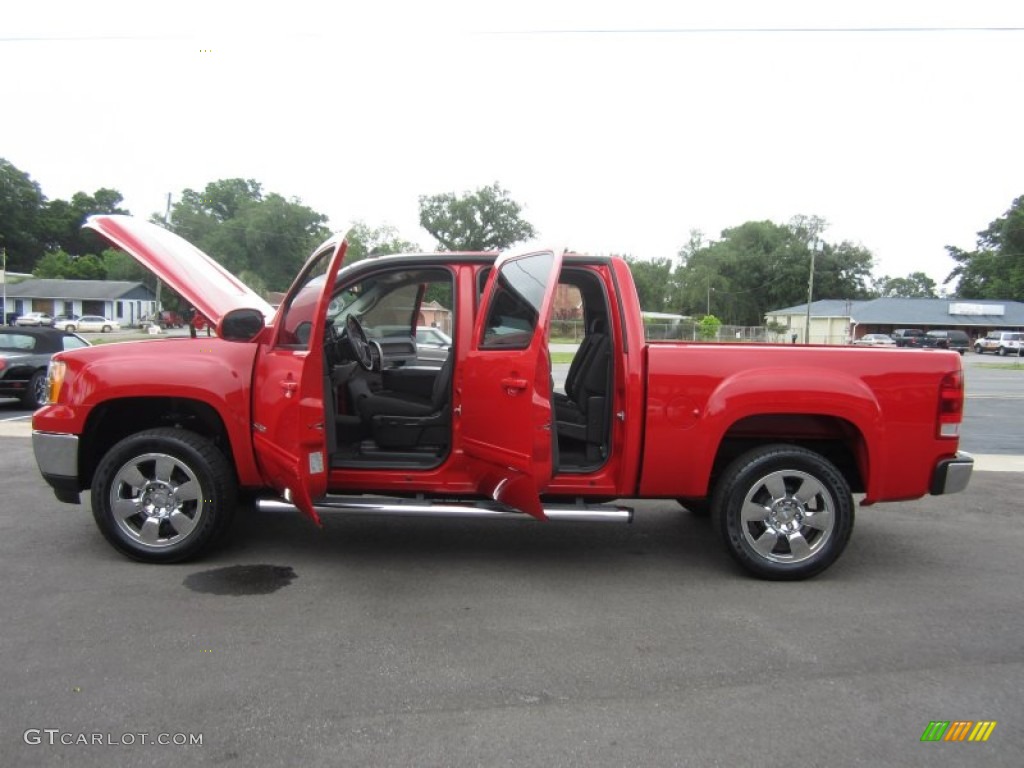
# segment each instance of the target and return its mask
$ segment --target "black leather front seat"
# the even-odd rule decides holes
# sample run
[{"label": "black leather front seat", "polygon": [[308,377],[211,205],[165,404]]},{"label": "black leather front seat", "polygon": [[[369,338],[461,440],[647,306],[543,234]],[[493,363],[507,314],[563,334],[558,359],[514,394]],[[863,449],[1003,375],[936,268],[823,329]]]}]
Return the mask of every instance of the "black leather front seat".
[{"label": "black leather front seat", "polygon": [[374,393],[365,387],[351,387],[350,392],[353,406],[363,422],[369,425],[371,434],[378,447],[401,449],[447,444],[450,430],[450,414],[451,386],[454,361],[454,353],[450,353],[435,377],[430,398],[418,396],[411,393],[383,390]]}]

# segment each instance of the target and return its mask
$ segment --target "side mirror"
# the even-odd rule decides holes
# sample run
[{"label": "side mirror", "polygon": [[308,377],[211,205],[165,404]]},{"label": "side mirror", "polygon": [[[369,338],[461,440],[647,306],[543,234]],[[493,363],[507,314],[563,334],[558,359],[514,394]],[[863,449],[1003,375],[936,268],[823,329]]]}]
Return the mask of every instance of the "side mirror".
[{"label": "side mirror", "polygon": [[218,330],[218,335],[225,340],[247,342],[254,340],[263,330],[265,326],[263,313],[255,309],[243,308],[230,311],[222,318]]}]

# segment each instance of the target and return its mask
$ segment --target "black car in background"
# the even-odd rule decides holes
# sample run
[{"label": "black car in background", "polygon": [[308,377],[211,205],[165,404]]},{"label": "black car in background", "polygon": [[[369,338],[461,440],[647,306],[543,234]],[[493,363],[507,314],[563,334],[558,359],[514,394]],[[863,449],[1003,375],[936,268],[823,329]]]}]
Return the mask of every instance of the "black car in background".
[{"label": "black car in background", "polygon": [[955,350],[962,355],[970,348],[971,341],[966,332],[958,330],[935,330],[927,332],[924,343],[925,347]]},{"label": "black car in background", "polygon": [[90,345],[88,341],[78,335],[61,330],[43,327],[18,327],[14,328],[0,328],[0,397],[19,398],[27,408],[39,408],[45,400],[45,377],[50,358],[56,352]]},{"label": "black car in background", "polygon": [[896,342],[897,347],[924,347],[926,334],[922,329],[912,329],[896,329],[891,335],[892,339]]}]

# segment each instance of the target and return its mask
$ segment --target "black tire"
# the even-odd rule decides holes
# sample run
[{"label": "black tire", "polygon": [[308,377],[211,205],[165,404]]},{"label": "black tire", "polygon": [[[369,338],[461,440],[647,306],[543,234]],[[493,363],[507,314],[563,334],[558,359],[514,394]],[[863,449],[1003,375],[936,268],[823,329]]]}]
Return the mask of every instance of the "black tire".
[{"label": "black tire", "polygon": [[817,453],[793,445],[775,444],[754,449],[736,459],[723,474],[715,489],[712,506],[715,525],[733,558],[751,574],[767,580],[800,580],[816,575],[834,563],[845,549],[853,529],[854,513],[852,495],[846,480],[833,464]]},{"label": "black tire", "polygon": [[688,498],[682,497],[677,499],[678,503],[689,511],[692,515],[705,518],[710,516],[711,510],[711,506],[710,499],[704,498]]},{"label": "black tire", "polygon": [[131,558],[148,563],[175,563],[199,556],[224,535],[234,514],[237,497],[237,483],[233,469],[223,453],[204,437],[189,431],[170,427],[143,431],[125,438],[113,446],[100,461],[93,479],[91,496],[94,519],[103,535],[114,548]]},{"label": "black tire", "polygon": [[998,353],[999,355],[1005,357],[1008,353],[1006,348],[1004,347],[999,347]]},{"label": "black tire", "polygon": [[30,378],[25,391],[22,397],[22,403],[27,408],[36,409],[42,407],[45,403],[47,394],[46,387],[46,370],[37,370]]},{"label": "black tire", "polygon": [[102,333],[108,333],[112,331],[111,326],[107,325],[104,325],[101,330]]}]

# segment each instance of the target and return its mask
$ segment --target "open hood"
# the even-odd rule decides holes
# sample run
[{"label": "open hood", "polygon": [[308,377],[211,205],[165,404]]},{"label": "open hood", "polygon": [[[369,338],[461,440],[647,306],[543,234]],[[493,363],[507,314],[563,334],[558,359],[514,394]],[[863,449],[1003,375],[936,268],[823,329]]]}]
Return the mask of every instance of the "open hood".
[{"label": "open hood", "polygon": [[140,219],[122,215],[96,215],[88,218],[83,226],[92,229],[147,267],[191,304],[200,313],[215,325],[230,311],[242,308],[256,309],[269,319],[275,310],[262,298],[212,258],[182,238],[163,228]]}]

